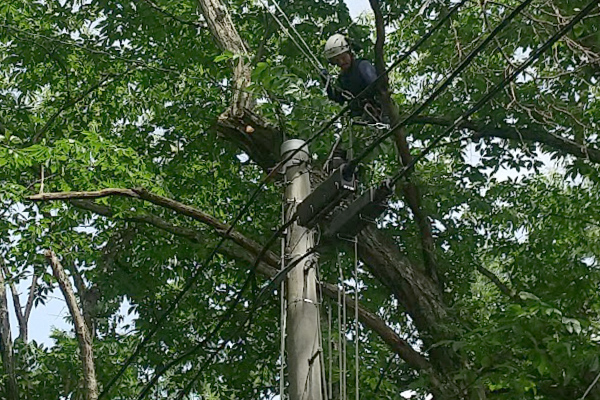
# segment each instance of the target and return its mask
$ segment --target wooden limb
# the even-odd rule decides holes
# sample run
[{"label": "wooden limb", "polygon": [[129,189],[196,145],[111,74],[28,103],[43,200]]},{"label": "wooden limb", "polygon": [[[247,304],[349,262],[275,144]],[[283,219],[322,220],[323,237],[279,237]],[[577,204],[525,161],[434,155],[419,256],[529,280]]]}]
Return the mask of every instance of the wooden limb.
[{"label": "wooden limb", "polygon": [[[405,184],[398,186],[412,211],[421,235],[421,244],[423,255],[424,264],[428,273],[436,283],[439,281],[437,273],[437,262],[435,256],[435,245],[430,222],[427,214],[422,208],[421,194],[417,186],[412,182],[407,180]],[[379,0],[369,0],[372,9],[374,13],[375,19],[377,37],[375,47],[375,63],[378,74],[385,73],[385,57],[384,53],[385,35],[385,25],[383,16],[380,5]],[[387,75],[380,86],[380,97],[385,114],[389,115],[392,126],[396,126],[402,120],[397,107],[393,101],[390,94]],[[408,165],[412,159],[404,128],[398,128],[393,134],[399,156],[403,165]]]},{"label": "wooden limb", "polygon": [[[359,304],[359,318],[364,325],[378,334],[386,344],[412,367],[419,370],[432,371],[428,361],[419,353],[413,349],[409,344],[390,328],[386,324],[383,320],[363,306]],[[195,229],[179,226],[151,214],[137,215],[125,215],[119,218],[132,222],[147,224],[170,233],[176,236],[184,238],[194,243],[203,244],[205,239],[202,234]],[[229,258],[243,261],[249,266],[253,265],[255,257],[261,251],[261,245],[247,238],[243,240],[233,240],[224,244],[219,252]],[[279,271],[279,256],[268,250],[263,257],[263,261],[259,263],[257,272],[267,278],[273,278]],[[115,212],[106,206],[96,204],[87,200],[73,200],[72,204],[76,207],[88,210],[103,216],[114,217]],[[337,288],[334,284],[323,283],[323,293],[335,302],[338,297]],[[207,219],[205,223],[214,228],[214,219]],[[220,227],[224,224],[220,223],[216,225]]]},{"label": "wooden limb", "polygon": [[478,264],[476,264],[476,268],[481,274],[485,276],[504,294],[512,300],[516,302],[520,301],[516,294],[514,290],[512,290],[499,279],[493,272]]},{"label": "wooden limb", "polygon": [[182,18],[178,16],[173,14],[161,7],[151,0],[144,0],[150,7],[162,14],[182,24],[186,25],[190,25],[197,28],[201,28],[203,29],[207,27],[201,23],[193,21],[189,21]]},{"label": "wooden limb", "polygon": [[[35,297],[35,292],[37,288],[37,282],[40,276],[34,271],[32,278],[31,287],[30,285],[29,292],[27,302],[25,307],[24,316],[25,323],[28,324],[33,306],[34,301]],[[27,337],[26,335],[24,341],[26,341]],[[28,331],[26,328],[26,332]]]},{"label": "wooden limb", "polygon": [[247,47],[244,41],[237,30],[232,20],[226,4],[219,0],[197,0],[201,10],[206,20],[209,29],[217,44],[222,50],[226,50],[239,57],[233,60],[233,94],[230,108],[225,115],[240,116],[245,108],[251,109],[253,98],[246,90],[251,81],[251,69],[249,64],[246,64],[245,58],[248,54]]},{"label": "wooden limb", "polygon": [[92,341],[95,336],[94,310],[96,309],[99,298],[99,295],[97,287],[88,288],[81,274],[73,263],[70,263],[69,271],[75,284],[80,301],[79,303],[84,320]]},{"label": "wooden limb", "polygon": [[[484,138],[498,138],[539,143],[563,154],[568,154],[579,158],[583,158],[595,163],[600,163],[600,149],[587,147],[567,138],[562,137],[558,135],[530,128],[519,129],[512,127],[493,127],[478,123],[469,121],[465,121],[458,126],[457,129],[468,129],[474,133],[469,138],[472,140],[478,140]],[[443,126],[450,126],[455,122],[450,119],[437,116],[418,116],[410,121],[414,124],[427,124]]]},{"label": "wooden limb", "polygon": [[[385,42],[385,25],[380,5],[379,0],[369,0],[370,5],[373,11],[375,19],[376,31],[375,56],[375,66],[378,74],[381,74],[385,72],[384,48]],[[387,88],[387,75],[385,78],[385,85]]]},{"label": "wooden limb", "polygon": [[[88,192],[69,192],[47,193],[29,196],[28,199],[34,201],[61,200],[67,200],[86,199],[103,197],[109,195],[129,196],[133,198],[146,200],[156,205],[170,209],[178,213],[192,218],[213,228],[219,236],[225,236],[248,250],[256,249],[257,243],[249,239],[235,230],[228,233],[229,225],[223,223],[212,216],[194,207],[190,206],[169,198],[154,194],[142,188],[134,189],[124,189],[112,188],[98,191]],[[87,203],[88,208],[92,207],[99,211],[103,207],[92,203]]]},{"label": "wooden limb", "polygon": [[18,386],[16,376],[15,363],[9,318],[7,297],[6,293],[5,268],[4,260],[0,258],[0,263],[2,267],[0,271],[0,350],[2,362],[3,378],[4,381],[6,400],[19,400],[19,395]]},{"label": "wooden limb", "polygon": [[86,325],[82,314],[77,302],[73,289],[62,265],[54,252],[50,250],[46,250],[44,254],[50,264],[61,291],[62,292],[74,322],[76,336],[78,341],[80,352],[80,356],[82,363],[85,400],[97,400],[99,394],[94,362],[92,339]]}]

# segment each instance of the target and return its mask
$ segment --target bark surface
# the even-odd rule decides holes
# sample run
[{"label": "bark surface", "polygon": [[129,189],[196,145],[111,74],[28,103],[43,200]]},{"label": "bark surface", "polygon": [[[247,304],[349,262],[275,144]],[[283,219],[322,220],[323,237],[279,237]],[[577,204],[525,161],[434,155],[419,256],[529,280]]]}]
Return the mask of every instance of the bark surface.
[{"label": "bark surface", "polygon": [[45,255],[52,268],[53,274],[57,280],[66,302],[74,322],[75,331],[80,351],[80,357],[82,364],[85,400],[97,400],[99,395],[98,386],[95,369],[92,341],[91,335],[86,325],[85,320],[79,307],[72,287],[63,267],[55,253],[50,250],[46,250]]}]

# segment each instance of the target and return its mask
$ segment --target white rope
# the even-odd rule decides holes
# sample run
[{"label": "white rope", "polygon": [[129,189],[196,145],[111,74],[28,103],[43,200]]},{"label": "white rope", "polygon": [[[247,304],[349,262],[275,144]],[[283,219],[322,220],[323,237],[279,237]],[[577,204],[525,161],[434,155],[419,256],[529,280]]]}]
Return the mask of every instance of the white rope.
[{"label": "white rope", "polygon": [[355,292],[355,305],[354,303],[355,310],[355,351],[355,399],[359,400],[359,333],[360,335],[359,326],[359,315],[358,311],[359,299],[359,292],[358,269],[358,239],[356,236],[354,239],[354,270]]},{"label": "white rope", "polygon": [[[280,313],[281,328],[280,347],[280,375],[279,396],[280,400],[285,400],[285,353],[286,325],[287,321],[286,310],[285,287],[285,283],[283,280],[280,287],[281,306]],[[284,234],[281,239],[281,269],[285,270],[285,253],[286,235]],[[285,204],[283,200],[282,205],[282,223],[285,223]]]},{"label": "white rope", "polygon": [[317,70],[319,73],[323,68],[323,67],[315,56],[307,53],[298,42],[290,33],[287,28],[286,28],[278,17],[273,13],[269,7],[268,3],[265,3],[265,0],[260,0],[263,5],[275,20],[282,30],[298,48],[301,52]]},{"label": "white rope", "polygon": [[281,13],[288,24],[300,40],[305,47],[305,48],[308,52],[313,58],[316,62],[318,65],[320,69],[324,69],[323,65],[320,62],[316,56],[311,52],[310,47],[304,40],[302,36],[296,29],[294,25],[289,19],[286,14],[281,8],[278,3],[277,0],[270,0],[275,6],[280,13]]}]

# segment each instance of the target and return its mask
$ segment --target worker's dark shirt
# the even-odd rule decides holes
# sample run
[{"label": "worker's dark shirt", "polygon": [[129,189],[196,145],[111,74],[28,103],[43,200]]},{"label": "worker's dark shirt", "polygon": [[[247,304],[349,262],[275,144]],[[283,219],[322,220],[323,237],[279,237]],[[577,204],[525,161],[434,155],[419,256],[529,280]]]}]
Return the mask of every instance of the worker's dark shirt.
[{"label": "worker's dark shirt", "polygon": [[[348,71],[343,71],[339,76],[338,81],[339,89],[346,91],[356,96],[377,79],[377,74],[375,69],[369,61],[362,59],[353,59],[351,67]],[[356,103],[351,106],[352,115],[360,115],[362,112],[362,106],[365,100],[376,102],[375,98],[376,88],[373,86],[360,102]],[[329,87],[327,92],[330,99],[341,104],[349,101],[342,93],[341,91],[334,88]]]}]

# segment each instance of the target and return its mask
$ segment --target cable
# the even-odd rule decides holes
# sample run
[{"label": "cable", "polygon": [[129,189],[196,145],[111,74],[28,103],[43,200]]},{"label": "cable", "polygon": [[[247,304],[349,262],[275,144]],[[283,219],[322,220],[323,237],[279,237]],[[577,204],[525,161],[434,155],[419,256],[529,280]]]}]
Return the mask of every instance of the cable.
[{"label": "cable", "polygon": [[281,8],[278,3],[277,0],[270,0],[275,6],[279,12],[283,15],[284,19],[286,20],[293,31],[298,37],[308,52],[313,58],[321,69],[324,69],[324,67],[320,62],[318,58],[310,51],[310,46],[305,42],[303,38],[289,19],[286,14]]},{"label": "cable", "polygon": [[490,32],[480,44],[474,49],[468,55],[434,91],[426,100],[417,107],[406,117],[395,125],[387,132],[379,136],[356,157],[349,162],[348,168],[352,171],[357,167],[359,162],[363,159],[380,144],[398,129],[407,125],[411,120],[417,116],[435,100],[453,81],[473,60],[506,26],[512,20],[525,8],[534,0],[525,0],[517,7]]},{"label": "cable", "polygon": [[169,362],[158,372],[154,376],[146,385],[137,397],[137,400],[142,400],[149,392],[153,386],[157,383],[159,378],[165,374],[169,369],[178,364],[205,346],[209,338],[214,336],[232,316],[237,306],[241,301],[243,294],[250,285],[262,258],[266,253],[275,241],[291,224],[295,222],[296,217],[292,216],[289,221],[282,225],[269,239],[258,254],[252,267],[242,286],[229,306],[219,319],[219,321],[202,341],[198,343],[190,350]]},{"label": "cable", "polygon": [[[298,264],[306,258],[316,252],[317,247],[313,247],[300,257],[289,264],[270,280],[262,289],[251,307],[247,313],[245,318],[235,331],[232,336],[236,336],[244,328],[247,323],[251,323],[254,314],[260,307],[265,297],[273,288],[282,283],[289,272]],[[226,347],[229,341],[224,339],[222,343],[201,366],[198,372],[188,383],[176,397],[177,400],[181,400],[184,396],[188,394],[196,380],[197,380],[218,353]],[[231,348],[235,347],[235,343]]]},{"label": "cable", "polygon": [[[281,166],[294,157],[304,146],[293,151],[284,159],[277,164],[269,174],[260,181],[255,189],[247,200],[242,208],[232,221],[230,226],[208,256],[202,263],[200,267],[191,276],[186,284],[178,294],[172,303],[159,318],[156,323],[149,332],[136,347],[134,351],[125,361],[119,370],[104,387],[98,398],[100,400],[106,396],[112,387],[136,358],[165,321],[168,315],[173,312],[183,297],[194,285],[199,278],[204,266],[215,256],[236,225],[247,212],[262,190],[263,186],[273,178]],[[334,116],[324,123],[322,127],[305,142],[305,147],[314,141],[330,127],[344,114],[350,109],[350,104],[365,95],[385,75],[393,68],[398,65],[407,58],[414,52],[458,10],[467,0],[463,0],[450,10],[439,22],[382,74],[372,83],[360,93]]]},{"label": "cable", "polygon": [[[317,58],[311,53],[306,51],[296,40],[290,33],[277,16],[270,9],[268,5],[262,0],[260,1],[275,20],[282,30],[294,43],[303,54],[313,65],[317,70],[318,73],[323,67]],[[276,7],[282,14],[290,26],[299,37],[303,44],[307,45],[299,34],[295,29],[285,14],[277,4],[274,0],[272,0]]]},{"label": "cable", "polygon": [[394,176],[391,181],[394,184],[409,172],[417,162],[426,156],[441,140],[455,129],[461,124],[470,116],[476,112],[486,103],[507,85],[511,82],[542,55],[549,48],[563,36],[576,24],[598,5],[598,0],[594,0],[583,9],[565,25],[541,46],[536,49],[526,61],[517,68],[507,77],[497,84],[482,98],[477,103],[456,119],[454,123],[439,135],[417,156]]}]

